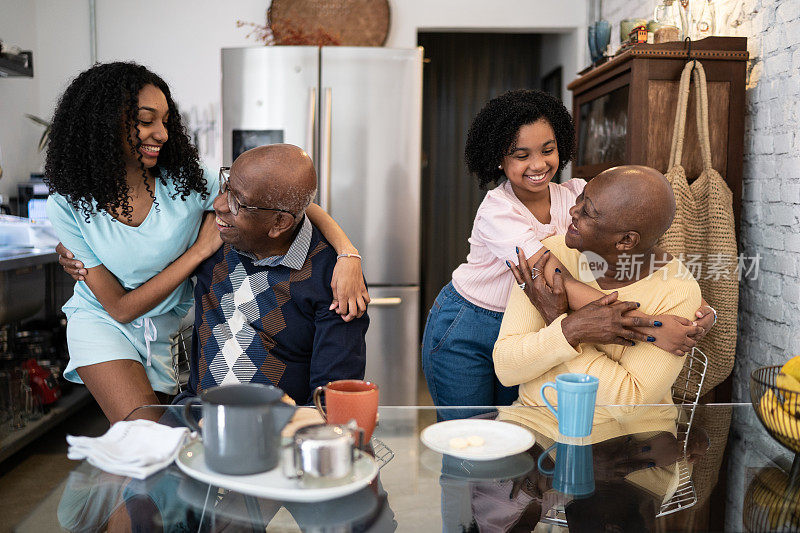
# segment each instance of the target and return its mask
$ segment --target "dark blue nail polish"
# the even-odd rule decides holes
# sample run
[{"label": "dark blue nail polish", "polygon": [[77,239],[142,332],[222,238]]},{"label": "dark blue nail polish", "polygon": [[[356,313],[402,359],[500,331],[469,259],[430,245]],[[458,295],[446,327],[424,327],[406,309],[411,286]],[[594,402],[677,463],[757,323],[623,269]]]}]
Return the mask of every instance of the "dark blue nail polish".
[{"label": "dark blue nail polish", "polygon": [[641,451],[644,453],[649,452],[651,449],[652,448],[648,445],[644,445],[646,446],[643,446]]},{"label": "dark blue nail polish", "polygon": [[648,467],[651,468],[656,466],[655,462],[651,461],[649,462],[648,463]]},{"label": "dark blue nail polish", "polygon": [[650,336],[648,336],[646,340],[649,342],[655,342],[656,339],[654,337]]},{"label": "dark blue nail polish", "polygon": [[511,263],[507,260],[506,259],[506,263],[509,268],[511,268]]},{"label": "dark blue nail polish", "polygon": [[559,268],[557,268],[556,267],[555,272],[559,273],[561,272]]},{"label": "dark blue nail polish", "polygon": [[519,254],[519,248],[517,247],[515,247],[516,253]]},{"label": "dark blue nail polish", "polygon": [[549,253],[549,250],[547,250],[542,254],[545,255]]},{"label": "dark blue nail polish", "polygon": [[639,308],[641,304],[638,302],[636,304],[637,308]]},{"label": "dark blue nail polish", "polygon": [[654,321],[654,327],[661,327],[662,325],[663,324],[659,321]]}]

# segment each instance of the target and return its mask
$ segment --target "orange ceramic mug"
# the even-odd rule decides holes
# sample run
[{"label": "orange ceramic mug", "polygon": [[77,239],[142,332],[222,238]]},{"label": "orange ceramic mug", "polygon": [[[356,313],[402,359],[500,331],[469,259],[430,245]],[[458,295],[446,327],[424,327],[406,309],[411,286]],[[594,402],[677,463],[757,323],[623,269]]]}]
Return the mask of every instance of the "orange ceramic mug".
[{"label": "orange ceramic mug", "polygon": [[[371,382],[359,380],[339,380],[317,387],[313,394],[313,401],[318,411],[328,424],[345,424],[354,419],[356,423],[364,432],[365,442],[368,442],[376,425],[379,396],[378,386]],[[324,396],[325,407],[321,404]]]}]

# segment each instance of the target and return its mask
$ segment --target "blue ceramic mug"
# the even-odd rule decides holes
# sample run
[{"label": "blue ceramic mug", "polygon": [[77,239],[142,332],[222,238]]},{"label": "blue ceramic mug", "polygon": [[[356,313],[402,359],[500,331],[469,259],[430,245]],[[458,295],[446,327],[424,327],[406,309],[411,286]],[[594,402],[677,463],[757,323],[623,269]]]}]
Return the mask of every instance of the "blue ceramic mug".
[{"label": "blue ceramic mug", "polygon": [[[559,442],[552,445],[539,456],[537,463],[538,468],[541,473],[548,476],[553,476],[553,488],[559,492],[577,497],[581,497],[591,495],[595,489],[593,470],[593,458],[591,445],[574,445]],[[545,469],[542,463],[552,449],[556,449],[555,467],[551,469]]]},{"label": "blue ceramic mug", "polygon": [[[555,416],[558,421],[558,429],[562,435],[570,437],[584,437],[589,436],[591,432],[597,391],[599,382],[598,378],[590,375],[577,373],[568,373],[557,376],[555,383],[547,382],[540,389],[540,394],[546,405]],[[558,411],[552,406],[545,396],[544,392],[547,387],[555,388],[557,393]]]}]

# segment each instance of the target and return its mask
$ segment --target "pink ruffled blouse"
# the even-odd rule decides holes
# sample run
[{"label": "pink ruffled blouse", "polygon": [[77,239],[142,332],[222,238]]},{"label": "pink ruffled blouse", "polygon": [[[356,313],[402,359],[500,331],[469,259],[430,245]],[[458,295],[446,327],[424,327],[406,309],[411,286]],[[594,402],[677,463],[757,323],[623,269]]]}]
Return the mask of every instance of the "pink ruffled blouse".
[{"label": "pink ruffled blouse", "polygon": [[569,210],[586,185],[586,180],[575,178],[561,184],[549,183],[551,203],[549,224],[541,224],[516,196],[507,180],[487,193],[477,212],[469,240],[470,248],[466,263],[461,264],[453,273],[452,282],[458,293],[474,304],[493,311],[504,312],[514,277],[504,261],[518,262],[515,246],[522,248],[528,258],[542,247],[540,240],[554,234],[565,234],[571,221]]}]

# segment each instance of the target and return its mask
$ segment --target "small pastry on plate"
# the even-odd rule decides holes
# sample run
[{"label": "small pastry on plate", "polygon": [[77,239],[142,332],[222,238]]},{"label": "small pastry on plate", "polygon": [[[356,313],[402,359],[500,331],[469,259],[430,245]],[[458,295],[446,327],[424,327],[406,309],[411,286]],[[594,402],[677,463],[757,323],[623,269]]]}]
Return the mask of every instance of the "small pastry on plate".
[{"label": "small pastry on plate", "polygon": [[463,449],[469,446],[469,442],[465,439],[460,437],[456,437],[449,440],[449,444],[450,448],[457,449]]},{"label": "small pastry on plate", "polygon": [[467,443],[468,441],[469,446],[478,447],[482,446],[486,443],[482,437],[475,435],[474,435],[467,438]]}]

